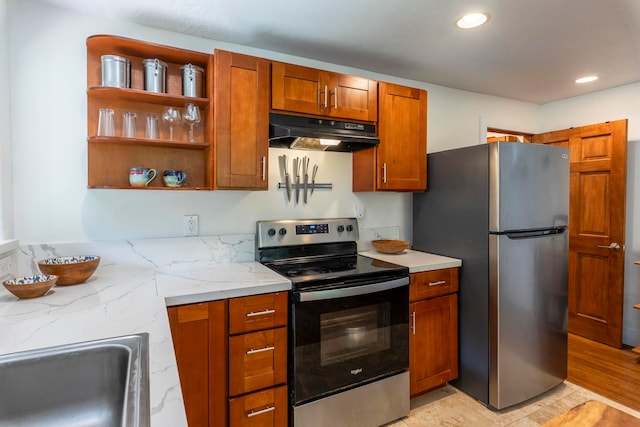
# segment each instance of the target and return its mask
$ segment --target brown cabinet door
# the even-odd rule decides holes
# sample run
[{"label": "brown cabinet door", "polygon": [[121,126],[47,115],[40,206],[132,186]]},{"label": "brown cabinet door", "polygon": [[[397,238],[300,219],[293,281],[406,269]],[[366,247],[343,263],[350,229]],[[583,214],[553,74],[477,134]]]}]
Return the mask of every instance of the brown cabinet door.
[{"label": "brown cabinet door", "polygon": [[272,329],[229,337],[229,395],[234,396],[286,383],[287,377],[287,327]]},{"label": "brown cabinet door", "polygon": [[283,326],[287,326],[288,308],[288,294],[283,292],[258,295],[229,299],[229,334],[231,335]]},{"label": "brown cabinet door", "polygon": [[215,301],[215,302],[169,307],[168,313],[188,423],[192,426],[226,426],[226,408],[227,396],[226,392],[227,366],[226,353],[226,301]]},{"label": "brown cabinet door", "polygon": [[268,174],[269,72],[269,60],[218,50],[214,50],[214,113],[215,189],[253,189],[266,190],[268,186],[267,178]]},{"label": "brown cabinet door", "polygon": [[442,385],[458,376],[458,354],[457,293],[443,296],[410,304],[412,328],[410,336],[410,392],[412,397],[426,391]]},{"label": "brown cabinet door", "polygon": [[272,62],[272,109],[317,116],[319,115],[348,120],[355,120],[375,122],[377,118],[377,82],[369,79],[289,64]]},{"label": "brown cabinet door", "polygon": [[410,301],[412,302],[447,294],[458,291],[458,268],[450,268],[414,273],[410,274]]},{"label": "brown cabinet door", "polygon": [[253,393],[237,398],[232,398],[229,401],[230,415],[230,427],[279,427],[287,425],[288,413],[287,386],[280,386],[270,389]]},{"label": "brown cabinet door", "polygon": [[378,119],[377,114],[377,104],[378,98],[377,81],[367,79],[359,77],[340,74],[329,73],[329,92],[330,96],[329,103],[329,113],[332,117],[375,122]]},{"label": "brown cabinet door", "polygon": [[378,132],[381,143],[375,148],[353,152],[353,191],[422,191],[426,190],[427,144],[427,91],[393,84],[379,82],[378,87],[379,108],[378,113]]},{"label": "brown cabinet door", "polygon": [[272,62],[271,70],[272,76],[271,108],[274,110],[280,110],[315,115],[328,113],[329,97],[328,87],[321,83],[322,76],[322,71],[315,69],[291,64]]}]

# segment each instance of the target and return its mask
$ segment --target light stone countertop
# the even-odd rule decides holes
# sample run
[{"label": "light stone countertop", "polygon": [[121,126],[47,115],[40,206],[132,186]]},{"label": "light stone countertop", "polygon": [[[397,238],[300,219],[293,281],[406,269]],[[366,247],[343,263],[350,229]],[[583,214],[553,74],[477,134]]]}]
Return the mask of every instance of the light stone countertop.
[{"label": "light stone countertop", "polygon": [[375,251],[376,250],[358,252],[364,256],[389,262],[408,267],[410,273],[414,273],[454,267],[460,267],[462,263],[461,259],[452,258],[439,255],[407,249],[398,254],[386,254]]},{"label": "light stone countertop", "polygon": [[38,274],[37,261],[52,257],[70,255],[100,255],[101,261],[96,273],[84,283],[72,286],[56,286],[46,295],[40,298],[20,300],[0,286],[0,354],[144,332],[149,333],[149,346],[151,427],[179,427],[187,425],[167,313],[167,305],[180,304],[287,290],[291,288],[290,281],[254,261],[254,235],[237,235],[124,241],[94,242],[72,244],[20,246],[18,255],[19,275]]}]

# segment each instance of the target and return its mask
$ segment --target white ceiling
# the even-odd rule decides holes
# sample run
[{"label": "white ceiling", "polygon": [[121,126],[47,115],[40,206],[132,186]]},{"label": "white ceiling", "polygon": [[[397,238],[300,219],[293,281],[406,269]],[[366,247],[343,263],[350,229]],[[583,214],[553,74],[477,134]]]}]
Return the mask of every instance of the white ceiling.
[{"label": "white ceiling", "polygon": [[[459,89],[542,104],[587,93],[640,81],[640,0],[90,0],[37,0],[56,6],[231,43],[273,51]],[[487,25],[475,30],[457,30],[453,22],[463,13],[486,10],[492,17]],[[601,77],[594,83],[579,86],[574,83],[575,78],[593,72]]]}]

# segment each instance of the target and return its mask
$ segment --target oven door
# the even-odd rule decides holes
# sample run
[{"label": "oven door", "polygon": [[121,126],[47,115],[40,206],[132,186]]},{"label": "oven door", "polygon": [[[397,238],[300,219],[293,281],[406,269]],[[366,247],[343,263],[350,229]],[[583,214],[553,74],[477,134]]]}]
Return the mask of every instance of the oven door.
[{"label": "oven door", "polygon": [[409,365],[409,277],[403,277],[383,282],[362,284],[338,289],[307,291],[294,291],[292,295],[293,301],[291,313],[293,326],[291,344],[292,376],[290,384],[294,384],[291,397],[294,406],[407,370]]}]

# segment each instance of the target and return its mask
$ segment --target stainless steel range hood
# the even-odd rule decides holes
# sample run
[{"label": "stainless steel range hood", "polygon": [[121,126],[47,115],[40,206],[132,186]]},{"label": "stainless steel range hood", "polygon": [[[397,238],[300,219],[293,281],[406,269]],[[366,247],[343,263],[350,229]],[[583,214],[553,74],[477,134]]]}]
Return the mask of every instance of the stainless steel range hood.
[{"label": "stainless steel range hood", "polygon": [[372,124],[353,123],[335,120],[312,118],[270,113],[270,125],[269,146],[283,148],[346,152],[351,152],[374,147],[379,144],[379,139],[376,135],[376,127]]}]

